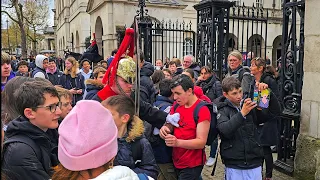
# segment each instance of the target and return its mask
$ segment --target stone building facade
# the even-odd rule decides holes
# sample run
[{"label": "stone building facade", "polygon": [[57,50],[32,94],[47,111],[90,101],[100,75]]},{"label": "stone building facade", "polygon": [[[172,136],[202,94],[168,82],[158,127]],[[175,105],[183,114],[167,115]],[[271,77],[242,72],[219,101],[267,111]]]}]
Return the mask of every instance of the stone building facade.
[{"label": "stone building facade", "polygon": [[[68,49],[74,52],[83,53],[85,49],[85,39],[95,32],[100,54],[104,57],[108,56],[113,49],[117,48],[118,44],[117,32],[125,27],[129,27],[133,22],[134,17],[139,9],[137,0],[114,0],[110,1],[100,0],[55,0],[55,22],[56,44],[57,53],[63,56],[63,50]],[[281,34],[282,30],[281,21],[282,19],[281,0],[239,0],[235,2],[237,6],[244,5],[250,7],[264,7],[264,9],[269,11],[269,16],[267,32],[267,40],[259,34],[254,33],[243,42],[244,46],[250,46],[255,45],[262,49],[273,62],[280,57],[281,43]],[[170,21],[174,22],[179,21],[191,22],[191,29],[196,32],[197,24],[197,14],[193,7],[200,0],[150,0],[146,2],[146,9],[148,9],[148,15],[159,21]],[[230,36],[236,44],[242,44],[242,39],[236,36],[242,33],[241,29],[239,33],[237,29]],[[241,21],[239,27],[243,26]]]},{"label": "stone building facade", "polygon": [[43,31],[43,37],[44,37],[39,43],[37,52],[39,52],[43,50],[55,50],[55,40],[54,31],[53,27],[45,27]]}]

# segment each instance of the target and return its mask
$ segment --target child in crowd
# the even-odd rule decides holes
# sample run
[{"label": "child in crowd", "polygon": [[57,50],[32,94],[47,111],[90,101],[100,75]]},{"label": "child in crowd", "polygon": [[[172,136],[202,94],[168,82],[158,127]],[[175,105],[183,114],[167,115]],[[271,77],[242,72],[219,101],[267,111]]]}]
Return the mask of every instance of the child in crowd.
[{"label": "child in crowd", "polygon": [[[156,161],[160,169],[158,180],[173,180],[177,179],[172,159],[172,147],[167,147],[164,140],[160,138],[159,133],[159,129],[155,128],[154,127],[153,134],[151,143]],[[173,103],[174,102],[172,92],[170,86],[173,80],[169,79],[164,79],[160,81],[159,86],[159,94],[156,98],[156,100],[154,104],[153,105],[158,108],[158,109],[163,111],[169,113]]]},{"label": "child in crowd", "polygon": [[114,161],[114,165],[119,165],[126,166],[133,170],[136,173],[143,173],[157,180],[158,173],[158,169],[153,153],[151,146],[149,142],[144,136],[144,128],[143,121],[137,116],[135,116],[135,107],[134,103],[128,96],[120,95],[115,95],[101,102],[102,105],[110,111],[113,116],[116,125],[118,129],[118,151]]},{"label": "child in crowd", "polygon": [[256,124],[255,126],[256,118],[255,107],[257,106],[256,102],[252,102],[251,98],[243,99],[242,106],[240,105],[243,95],[240,81],[233,77],[227,77],[222,82],[223,97],[219,100],[218,105],[217,126],[221,139],[220,152],[222,160],[226,167],[225,170],[225,176],[226,180],[241,180],[262,179],[261,168],[263,153],[258,134]]},{"label": "child in crowd", "polygon": [[28,69],[28,62],[23,60],[22,60],[18,63],[17,68],[18,66],[18,71],[16,72],[16,76],[22,76],[29,77],[30,75],[30,73],[28,71],[29,67]]},{"label": "child in crowd", "polygon": [[139,180],[139,176],[129,168],[124,166],[114,166],[114,160],[118,151],[117,134],[118,134],[115,122],[110,111],[105,108],[98,102],[90,100],[83,100],[78,102],[60,125],[59,130],[59,137],[58,156],[61,163],[56,170],[51,180],[78,180],[82,179],[85,180],[89,179],[100,180]]}]

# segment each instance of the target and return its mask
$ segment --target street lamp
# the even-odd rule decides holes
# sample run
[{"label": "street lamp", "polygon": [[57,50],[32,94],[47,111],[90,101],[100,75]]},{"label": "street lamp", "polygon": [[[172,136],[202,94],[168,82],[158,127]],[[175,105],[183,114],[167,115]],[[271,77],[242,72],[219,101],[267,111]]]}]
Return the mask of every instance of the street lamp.
[{"label": "street lamp", "polygon": [[9,42],[9,30],[8,21],[9,23],[8,19],[6,20],[7,26],[7,30],[8,38],[8,42],[9,52],[11,55],[11,48]]}]

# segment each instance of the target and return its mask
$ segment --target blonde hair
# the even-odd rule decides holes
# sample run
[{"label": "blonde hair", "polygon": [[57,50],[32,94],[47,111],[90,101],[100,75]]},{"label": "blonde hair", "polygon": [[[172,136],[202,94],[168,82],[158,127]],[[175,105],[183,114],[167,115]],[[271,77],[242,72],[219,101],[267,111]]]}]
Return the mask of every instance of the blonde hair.
[{"label": "blonde hair", "polygon": [[69,57],[65,60],[68,61],[71,63],[72,63],[73,66],[72,66],[71,70],[69,70],[66,68],[65,67],[64,74],[68,75],[69,73],[73,79],[74,78],[77,76],[77,71],[79,67],[79,64],[77,60],[73,57]]},{"label": "blonde hair", "polygon": [[11,58],[9,54],[4,52],[1,52],[1,65],[6,64],[4,63],[9,64],[11,63]]},{"label": "blonde hair", "polygon": [[59,98],[64,97],[68,99],[68,98],[72,98],[72,93],[66,89],[61,87],[55,86],[56,89],[58,93],[59,97]]},{"label": "blonde hair", "polygon": [[176,66],[178,67],[181,66],[181,60],[177,58],[173,58],[172,61],[176,62]]},{"label": "blonde hair", "polygon": [[228,56],[228,60],[230,57],[231,56],[233,56],[242,61],[242,54],[237,50],[233,50],[235,51],[230,52]]}]

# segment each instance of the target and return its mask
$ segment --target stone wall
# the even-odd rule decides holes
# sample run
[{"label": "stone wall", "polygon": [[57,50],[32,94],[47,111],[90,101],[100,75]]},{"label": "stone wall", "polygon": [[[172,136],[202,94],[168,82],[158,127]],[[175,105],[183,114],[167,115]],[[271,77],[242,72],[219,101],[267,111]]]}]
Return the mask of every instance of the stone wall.
[{"label": "stone wall", "polygon": [[315,174],[319,178],[320,171],[319,167],[320,155],[319,150],[320,152],[320,90],[318,89],[320,86],[320,64],[319,59],[316,54],[320,51],[320,30],[319,32],[320,23],[319,19],[320,15],[318,8],[320,5],[320,0],[306,0],[305,19],[305,29],[304,68],[304,74],[302,96],[301,123],[300,134],[297,140],[297,149],[295,159],[295,177],[302,179],[315,179]]}]

